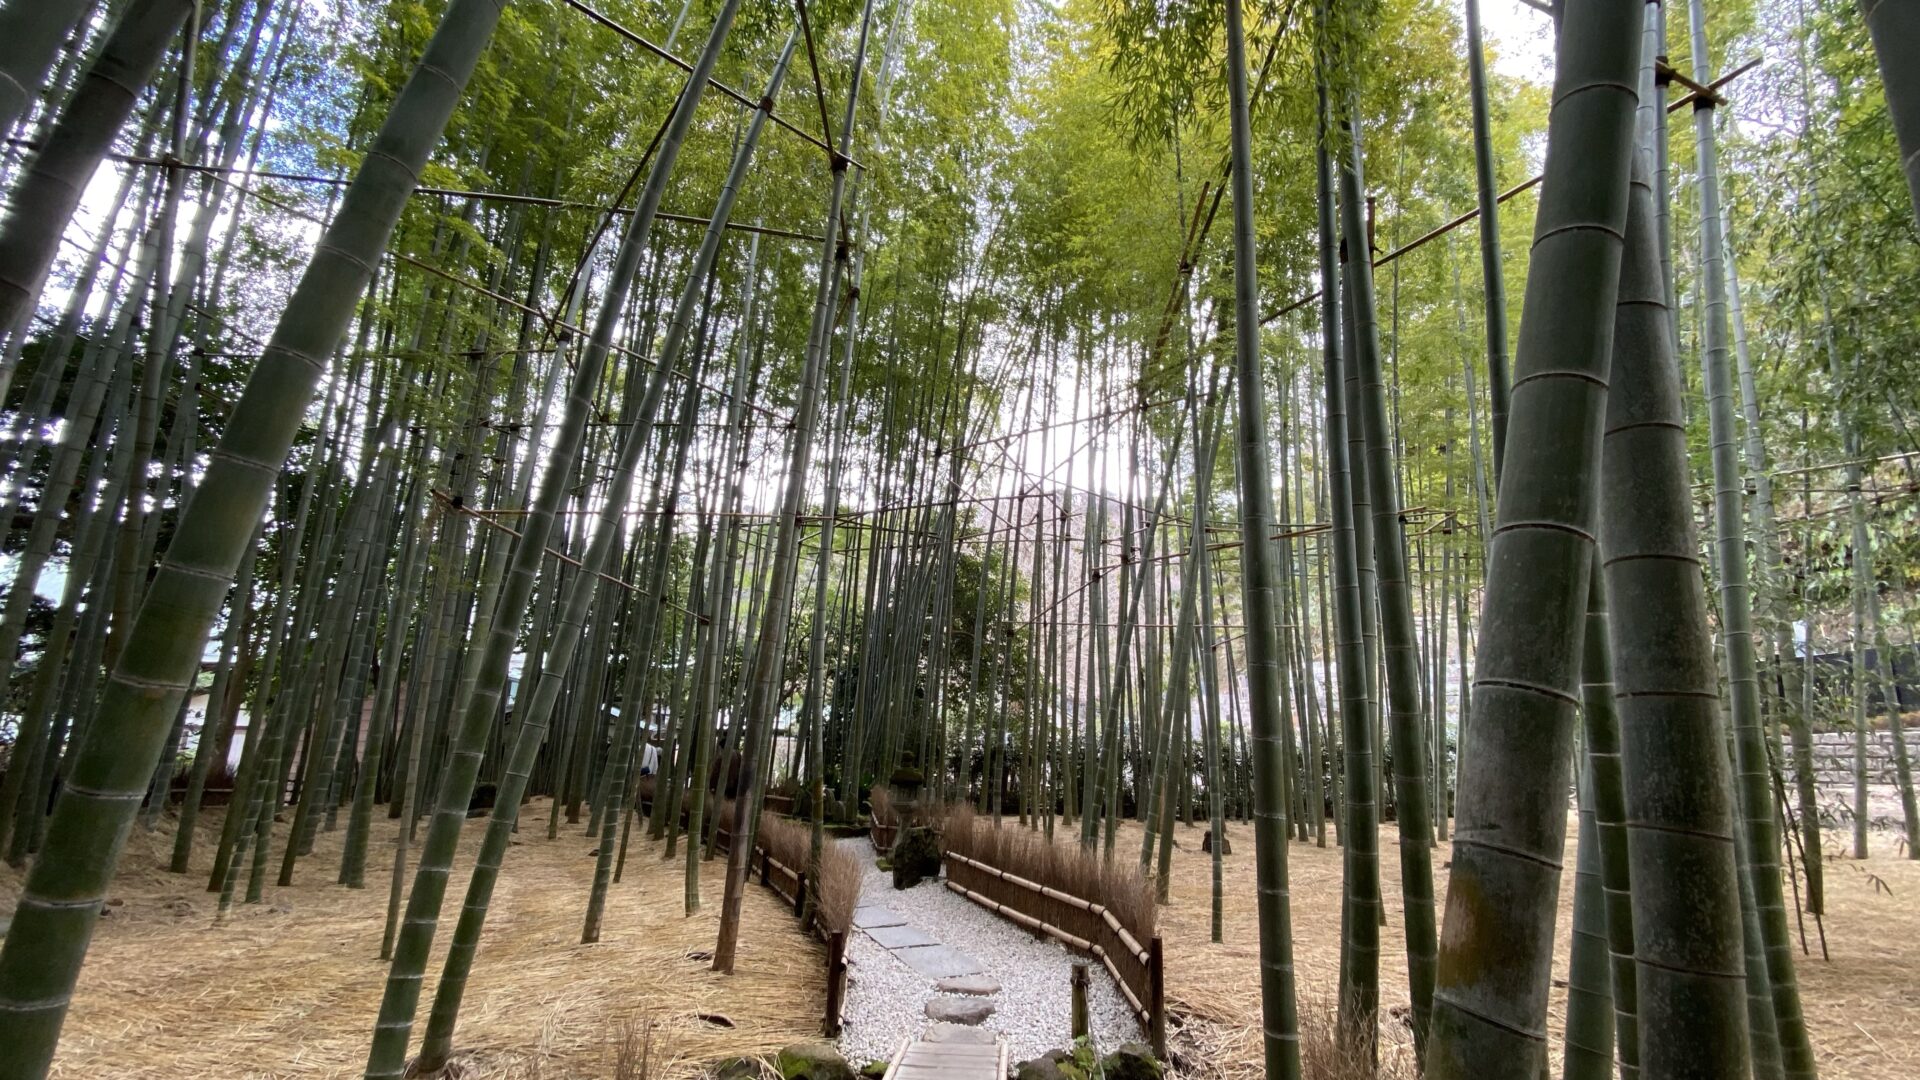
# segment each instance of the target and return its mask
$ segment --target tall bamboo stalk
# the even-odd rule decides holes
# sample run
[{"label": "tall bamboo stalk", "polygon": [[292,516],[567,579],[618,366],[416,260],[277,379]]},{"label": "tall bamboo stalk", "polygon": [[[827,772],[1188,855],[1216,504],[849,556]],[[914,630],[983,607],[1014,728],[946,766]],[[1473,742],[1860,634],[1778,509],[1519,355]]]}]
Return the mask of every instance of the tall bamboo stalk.
[{"label": "tall bamboo stalk", "polygon": [[147,594],[84,742],[78,747],[42,851],[26,881],[0,960],[0,1074],[29,1078],[46,1074],[105,890],[178,701],[190,686],[210,626],[331,352],[344,332],[358,298],[499,17],[498,0],[453,0],[413,75],[401,90],[290,301],[228,422],[220,444]]},{"label": "tall bamboo stalk", "polygon": [[[1386,664],[1392,756],[1415,1056],[1424,1056],[1437,950],[1431,847],[1432,841],[1420,672],[1394,443],[1390,432],[1375,310],[1374,287],[1370,259],[1363,255],[1346,261],[1358,381],[1361,393],[1349,406],[1365,443],[1383,652]],[[1366,250],[1366,233],[1361,211],[1364,187],[1358,119],[1350,116],[1345,126],[1349,137],[1348,153],[1341,158],[1340,180],[1342,231],[1350,252]]]},{"label": "tall bamboo stalk", "polygon": [[1579,676],[1580,644],[1597,513],[1593,482],[1600,465],[1600,423],[1606,404],[1637,94],[1643,13],[1629,5],[1570,0],[1563,7],[1547,153],[1517,359],[1509,438],[1513,452],[1503,461],[1497,527],[1491,543],[1476,663],[1474,710],[1461,755],[1454,851],[1426,1064],[1433,1080],[1535,1077],[1545,1052],[1545,1026]]},{"label": "tall bamboo stalk", "polygon": [[1502,468],[1510,408],[1505,285],[1499,227],[1499,211],[1491,141],[1489,99],[1479,0],[1465,0],[1470,102],[1483,289],[1487,367],[1491,409],[1493,473],[1497,487]]},{"label": "tall bamboo stalk", "polygon": [[1732,786],[1717,699],[1715,663],[1693,521],[1679,379],[1668,332],[1648,171],[1642,163],[1634,178],[1614,342],[1616,391],[1609,396],[1600,524],[1611,625],[1630,862],[1641,1068],[1646,1076],[1748,1077],[1749,1052]]},{"label": "tall bamboo stalk", "polygon": [[795,583],[803,499],[818,418],[825,361],[832,342],[837,282],[850,254],[839,241],[856,110],[875,3],[867,0],[863,10],[837,149],[830,161],[833,178],[811,328],[801,375],[786,477],[775,518],[777,532],[764,616],[750,666],[750,682],[737,745],[743,747],[738,794],[735,800],[722,913],[711,967],[717,972],[732,972],[748,861],[758,769],[758,748],[773,722],[779,703],[780,675]]},{"label": "tall bamboo stalk", "polygon": [[1238,466],[1243,616],[1247,625],[1248,678],[1256,794],[1255,847],[1260,939],[1262,1024],[1265,1066],[1268,1076],[1296,1080],[1301,1073],[1287,858],[1288,830],[1282,785],[1286,765],[1280,754],[1282,680],[1279,629],[1276,623],[1273,527],[1259,325],[1259,287],[1256,257],[1252,138],[1241,0],[1226,0],[1227,70],[1230,121],[1236,395],[1236,462]]},{"label": "tall bamboo stalk", "polygon": [[[1788,1077],[1803,1080],[1816,1072],[1800,1003],[1783,894],[1770,761],[1760,717],[1760,694],[1753,639],[1753,600],[1749,584],[1743,484],[1735,439],[1728,337],[1726,253],[1720,198],[1714,104],[1704,96],[1695,103],[1694,119],[1706,311],[1701,329],[1704,378],[1710,434],[1721,641],[1728,668],[1729,701],[1737,766],[1737,804],[1750,861],[1744,870],[1749,880],[1772,992],[1782,1060]],[[1702,0],[1688,0],[1695,77],[1710,82],[1712,72]]]},{"label": "tall bamboo stalk", "polygon": [[133,0],[101,41],[82,80],[49,128],[41,147],[26,164],[9,198],[9,211],[0,224],[0,310],[0,335],[15,333],[25,324],[88,182],[133,109],[142,89],[150,81],[169,45],[196,4],[194,0]]}]

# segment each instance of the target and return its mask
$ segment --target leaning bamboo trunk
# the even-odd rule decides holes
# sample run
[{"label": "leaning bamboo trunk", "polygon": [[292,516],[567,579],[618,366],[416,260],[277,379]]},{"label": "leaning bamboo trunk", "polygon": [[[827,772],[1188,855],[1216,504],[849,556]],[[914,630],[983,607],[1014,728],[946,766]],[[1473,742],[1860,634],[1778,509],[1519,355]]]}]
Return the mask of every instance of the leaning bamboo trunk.
[{"label": "leaning bamboo trunk", "polygon": [[0,335],[15,333],[25,324],[86,186],[121,129],[181,25],[195,5],[193,0],[135,0],[104,39],[81,81],[50,128],[41,149],[29,160],[9,197],[10,209],[0,227],[0,316]]},{"label": "leaning bamboo trunk", "polygon": [[1920,65],[1914,62],[1916,52],[1920,50],[1920,5],[1908,0],[1858,0],[1879,61],[1887,103],[1916,215],[1920,219]]},{"label": "leaning bamboo trunk", "polygon": [[1510,408],[1508,377],[1506,296],[1499,227],[1499,216],[1491,139],[1486,70],[1478,0],[1466,0],[1465,16],[1468,45],[1469,83],[1478,215],[1478,227],[1484,297],[1484,317],[1491,412],[1493,467],[1496,489],[1501,472]]},{"label": "leaning bamboo trunk", "polygon": [[761,732],[773,724],[797,568],[801,512],[820,403],[823,371],[834,333],[835,289],[849,253],[838,243],[857,103],[873,15],[874,0],[867,0],[863,11],[837,149],[830,159],[832,179],[818,287],[796,403],[787,473],[777,514],[772,573],[751,665],[746,704],[733,745],[744,748],[733,815],[722,911],[712,962],[713,971],[732,972],[749,856]]},{"label": "leaning bamboo trunk", "polygon": [[358,298],[499,17],[504,0],[453,0],[415,71],[399,95],[306,270],[228,422],[218,448],[148,591],[85,739],[77,748],[40,857],[27,878],[0,960],[0,1077],[39,1077],[47,1072],[108,882],[180,697],[192,682],[207,634],[332,351],[344,332]]},{"label": "leaning bamboo trunk", "polygon": [[1378,817],[1375,735],[1369,712],[1361,592],[1349,441],[1336,250],[1336,214],[1325,72],[1320,73],[1318,96],[1320,144],[1316,157],[1319,204],[1319,261],[1322,280],[1322,367],[1325,403],[1324,437],[1331,539],[1336,661],[1344,775],[1336,803],[1344,841],[1342,883],[1342,924],[1337,999],[1339,1037],[1348,1048],[1373,1046],[1377,1031],[1380,904],[1377,821]]},{"label": "leaning bamboo trunk", "polygon": [[1580,646],[1596,524],[1595,479],[1600,463],[1600,423],[1605,410],[1633,140],[1643,15],[1639,6],[1600,0],[1569,0],[1564,6],[1546,163],[1517,359],[1516,383],[1476,659],[1475,709],[1463,745],[1452,870],[1426,1062],[1432,1080],[1531,1080],[1542,1067],[1580,668]]},{"label": "leaning bamboo trunk", "polygon": [[[623,418],[622,444],[582,571],[569,582],[559,622],[548,648],[549,666],[542,676],[514,742],[436,994],[416,1069],[430,1073],[442,1067],[451,1055],[453,1032],[499,871],[507,851],[531,770],[561,689],[561,678],[581,637],[589,603],[596,592],[609,592],[594,575],[606,572],[621,537],[620,519],[628,504],[631,486],[669,382],[678,372],[680,355],[691,331],[697,302],[716,258],[736,194],[748,170],[769,110],[760,110],[743,139],[678,302],[645,392]],[[595,891],[604,898],[604,884],[612,869],[611,817],[598,854]],[[790,37],[762,100],[774,101],[791,57],[796,38]],[[717,55],[731,21],[724,15],[709,41],[708,55]],[[688,378],[687,401],[697,401],[701,357],[696,354]],[[629,733],[638,719],[636,703],[629,700],[620,722]],[[657,619],[659,601],[643,601],[640,619]],[[692,428],[690,409],[679,426],[682,453]],[[598,712],[597,682],[582,693],[588,708]],[[666,552],[656,549],[655,586],[648,596],[658,590]],[[651,644],[650,630],[641,642],[648,649],[628,663],[644,663]],[[588,930],[597,937],[597,926],[590,918]]]},{"label": "leaning bamboo trunk", "polygon": [[[1736,802],[1751,859],[1745,871],[1750,883],[1786,1075],[1797,1080],[1813,1077],[1815,1068],[1801,1007],[1784,902],[1770,760],[1760,718],[1760,691],[1753,637],[1753,599],[1749,584],[1743,484],[1735,439],[1728,335],[1726,248],[1723,239],[1713,102],[1703,99],[1694,110],[1705,305],[1701,326],[1704,388],[1709,422],[1721,640],[1726,660],[1737,773]],[[1711,77],[1702,0],[1689,0],[1695,73],[1703,81]]]},{"label": "leaning bamboo trunk", "polygon": [[1235,301],[1236,459],[1238,467],[1242,573],[1242,606],[1246,627],[1256,811],[1255,844],[1264,1058],[1267,1076],[1295,1080],[1301,1075],[1288,876],[1288,829],[1283,787],[1286,764],[1281,758],[1281,643],[1274,598],[1273,525],[1260,340],[1251,125],[1241,0],[1227,0],[1226,15]]},{"label": "leaning bamboo trunk", "polygon": [[1586,626],[1583,643],[1582,731],[1584,736],[1583,763],[1595,825],[1595,841],[1604,898],[1610,969],[1610,996],[1615,1015],[1613,1031],[1621,1080],[1637,1080],[1639,1073],[1637,982],[1635,978],[1630,866],[1626,831],[1618,714],[1614,704],[1612,645],[1604,578],[1599,558],[1590,569]]},{"label": "leaning bamboo trunk", "polygon": [[[738,0],[729,0],[718,14],[706,46],[675,106],[638,206],[624,236],[587,349],[574,377],[559,438],[550,454],[540,493],[514,554],[508,586],[493,617],[478,682],[465,714],[456,718],[453,763],[444,776],[394,956],[365,1074],[370,1079],[403,1075],[407,1045],[455,851],[489,728],[492,724],[538,567],[544,562],[547,536],[568,488],[587,424],[590,402],[611,349],[612,338],[668,179],[738,9]],[[483,852],[470,890],[481,900],[480,921],[534,760],[522,748],[530,743],[537,752],[546,714],[551,712],[559,687],[547,688],[547,675],[563,678],[569,657],[562,654],[542,676],[540,699],[529,703],[526,719],[516,724],[513,755],[489,825],[487,847],[500,849],[490,858]],[[598,537],[566,606],[573,636],[565,651],[570,654],[595,583],[591,573],[604,563],[612,536]],[[657,408],[672,366],[664,363],[647,385],[646,417]],[[647,438],[638,426],[629,436],[634,457]],[[444,1018],[444,1038],[450,1046],[452,1014]],[[623,460],[620,476],[629,476],[635,463]],[[470,947],[477,944],[479,922],[472,924]],[[614,512],[625,502],[622,494],[609,505]]]},{"label": "leaning bamboo trunk", "polygon": [[10,133],[16,123],[24,119],[34,96],[40,92],[55,58],[70,31],[94,5],[92,0],[39,0],[7,4],[0,10],[0,133]]},{"label": "leaning bamboo trunk", "polygon": [[1641,1066],[1646,1076],[1747,1078],[1750,1054],[1732,788],[1718,701],[1715,661],[1690,503],[1688,463],[1679,379],[1666,326],[1651,193],[1643,169],[1634,181],[1615,337],[1614,393],[1609,397],[1600,526],[1612,627],[1632,889]]},{"label": "leaning bamboo trunk", "polygon": [[[1563,1070],[1564,1080],[1611,1080],[1614,1061],[1614,1034],[1603,892],[1597,848],[1598,838],[1591,797],[1591,784],[1583,767],[1579,788],[1577,847]],[[1587,685],[1583,688],[1584,702],[1594,702],[1596,691],[1611,695],[1611,686],[1594,686],[1590,670]]]},{"label": "leaning bamboo trunk", "polygon": [[[1346,269],[1355,331],[1351,355],[1357,358],[1358,400],[1348,402],[1350,422],[1363,436],[1375,558],[1380,627],[1386,678],[1412,1024],[1416,1057],[1423,1056],[1431,1007],[1436,952],[1431,824],[1419,663],[1392,432],[1388,428],[1387,394],[1375,315],[1375,293],[1369,257],[1349,258]],[[1361,136],[1357,121],[1349,121],[1350,146],[1341,163],[1340,204],[1344,236],[1349,252],[1366,252],[1367,245],[1361,207],[1365,185],[1361,167]]]}]

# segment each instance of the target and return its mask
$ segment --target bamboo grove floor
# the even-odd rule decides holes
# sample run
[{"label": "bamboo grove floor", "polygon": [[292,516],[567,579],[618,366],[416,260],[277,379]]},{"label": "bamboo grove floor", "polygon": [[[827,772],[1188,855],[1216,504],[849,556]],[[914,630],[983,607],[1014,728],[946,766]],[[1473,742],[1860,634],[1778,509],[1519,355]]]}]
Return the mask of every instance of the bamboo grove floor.
[{"label": "bamboo grove floor", "polygon": [[[623,882],[611,888],[601,943],[585,947],[578,942],[595,863],[582,825],[562,825],[558,840],[546,840],[547,800],[530,802],[499,882],[455,1041],[467,1077],[524,1080],[611,1076],[628,1032],[651,1024],[655,1080],[698,1075],[701,1063],[732,1054],[763,1053],[817,1035],[824,994],[824,948],[801,934],[790,910],[757,884],[748,891],[735,976],[718,976],[688,953],[714,946],[725,861],[703,865],[701,910],[683,918],[683,861],[661,862],[661,846],[633,838]],[[191,875],[166,873],[173,833],[171,816],[150,834],[136,826],[82,976],[52,1075],[167,1080],[203,1077],[347,1077],[360,1075],[388,965],[378,960],[396,828],[380,814],[363,891],[335,885],[344,830],[319,836],[314,855],[300,861],[294,887],[269,888],[265,903],[236,907],[224,925],[214,925],[216,897],[202,890],[221,818],[218,809],[205,814]],[[420,1031],[485,822],[470,820],[463,836],[416,1029]],[[0,865],[0,911],[12,911],[20,875]],[[700,1016],[725,1017],[731,1029]]]},{"label": "bamboo grove floor", "polygon": [[[821,953],[769,892],[749,890],[737,975],[715,976],[686,954],[713,945],[722,865],[707,863],[700,914],[682,918],[680,862],[661,864],[657,845],[635,845],[625,881],[613,890],[601,944],[577,944],[594,860],[577,827],[547,842],[543,799],[528,806],[521,839],[508,856],[457,1040],[468,1077],[610,1077],[626,1029],[643,1020],[654,1024],[654,1077],[692,1077],[702,1063],[735,1054],[765,1053],[815,1034],[823,993]],[[368,890],[333,885],[342,834],[321,834],[315,856],[301,862],[297,883],[213,926],[213,898],[199,889],[220,815],[207,815],[195,873],[184,878],[164,872],[172,830],[135,831],[86,968],[54,1072],[61,1077],[344,1077],[358,1074],[386,968],[375,958],[387,895],[385,870],[370,870]],[[1876,833],[1871,861],[1828,860],[1830,962],[1802,956],[1799,971],[1821,1072],[1829,1080],[1902,1080],[1920,1072],[1920,864],[1902,858],[1892,833]],[[1225,862],[1225,943],[1209,942],[1210,857],[1200,851],[1200,829],[1177,829],[1172,902],[1161,912],[1180,1076],[1240,1080],[1260,1076],[1252,833],[1236,822]],[[1327,1027],[1337,971],[1341,868],[1339,848],[1290,845],[1293,916],[1303,1025]],[[1381,940],[1385,1059],[1409,1076],[1395,830],[1390,824],[1381,831],[1382,887],[1390,902]],[[481,831],[476,821],[467,829],[447,912],[450,919]],[[1571,901],[1571,873],[1562,888],[1557,980],[1564,980]],[[1139,849],[1138,825],[1124,825],[1116,853],[1128,859]],[[19,877],[0,867],[0,911],[11,907]],[[369,864],[384,867],[392,832],[384,820]],[[1563,998],[1557,989],[1551,1021],[1556,1069]],[[1442,887],[1450,848],[1433,852]],[[444,924],[432,969],[437,972],[450,924]],[[702,1013],[726,1016],[732,1029],[701,1019]]]},{"label": "bamboo grove floor", "polygon": [[[1876,832],[1868,861],[1828,859],[1826,935],[1831,961],[1822,962],[1813,921],[1806,921],[1811,956],[1797,956],[1804,1007],[1823,1080],[1905,1080],[1920,1075],[1920,872],[1920,863],[1906,859],[1894,833]],[[1223,944],[1210,942],[1210,856],[1200,851],[1202,829],[1177,828],[1170,903],[1161,909],[1170,1006],[1189,1020],[1172,1045],[1185,1054],[1183,1076],[1244,1080],[1261,1076],[1257,942],[1251,827],[1229,823],[1232,854],[1224,858]],[[1330,832],[1328,848],[1296,843],[1289,848],[1293,932],[1303,1026],[1328,1025],[1337,982],[1342,858]],[[1403,925],[1399,915],[1399,875],[1396,828],[1387,824],[1380,834],[1381,868],[1388,923],[1380,934],[1384,1060],[1393,1076],[1412,1077]],[[1559,1071],[1572,900],[1572,832],[1566,841],[1569,865],[1562,883],[1550,1029],[1553,1072]],[[1442,843],[1432,853],[1443,910],[1449,845]],[[1137,857],[1140,827],[1122,829],[1116,853]],[[1829,844],[1848,844],[1846,835],[1829,832]]]}]

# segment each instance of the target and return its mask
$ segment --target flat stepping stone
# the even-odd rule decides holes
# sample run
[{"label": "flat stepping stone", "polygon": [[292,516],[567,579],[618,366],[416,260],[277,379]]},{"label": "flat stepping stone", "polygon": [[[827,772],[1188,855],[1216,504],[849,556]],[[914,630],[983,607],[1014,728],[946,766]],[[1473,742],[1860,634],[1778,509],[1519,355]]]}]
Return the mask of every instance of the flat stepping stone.
[{"label": "flat stepping stone", "polygon": [[929,1026],[919,1037],[920,1042],[936,1044],[986,1046],[995,1046],[998,1041],[996,1033],[989,1029],[937,1021]]},{"label": "flat stepping stone", "polygon": [[938,941],[916,927],[905,924],[876,926],[866,931],[873,939],[883,946],[890,949],[939,945]]},{"label": "flat stepping stone", "polygon": [[999,993],[1002,987],[999,981],[984,975],[966,976],[942,979],[937,982],[935,988],[938,992],[975,996],[990,996]]},{"label": "flat stepping stone", "polygon": [[996,1011],[993,1003],[976,997],[944,996],[931,999],[925,1006],[925,1015],[930,1019],[941,1022],[972,1026],[981,1024]]},{"label": "flat stepping stone", "polygon": [[925,946],[900,948],[893,951],[893,955],[917,972],[929,978],[935,979],[982,973],[984,966],[976,959],[949,946],[936,944]]},{"label": "flat stepping stone", "polygon": [[880,927],[906,926],[907,919],[889,907],[877,904],[857,906],[853,916],[853,925],[859,928],[869,930]]}]

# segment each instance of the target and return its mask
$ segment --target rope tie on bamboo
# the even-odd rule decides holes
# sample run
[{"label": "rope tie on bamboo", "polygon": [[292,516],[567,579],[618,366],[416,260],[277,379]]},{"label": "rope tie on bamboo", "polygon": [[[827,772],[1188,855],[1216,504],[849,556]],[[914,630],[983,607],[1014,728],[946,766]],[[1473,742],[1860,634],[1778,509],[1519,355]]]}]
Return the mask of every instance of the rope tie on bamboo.
[{"label": "rope tie on bamboo", "polygon": [[147,679],[127,673],[117,671],[112,677],[114,681],[140,689],[165,692],[184,691],[190,683]]},{"label": "rope tie on bamboo", "polygon": [[1454,842],[1456,847],[1466,845],[1505,855],[1549,869],[1558,871],[1563,868],[1562,861],[1543,858],[1535,854],[1493,841],[1481,839],[1476,836],[1465,836],[1457,835]]},{"label": "rope tie on bamboo", "polygon": [[92,799],[108,802],[125,802],[135,800],[144,800],[146,793],[144,786],[140,790],[126,791],[112,791],[82,786],[76,783],[69,782],[63,785],[63,792],[68,792]]},{"label": "rope tie on bamboo", "polygon": [[1576,697],[1556,687],[1552,687],[1523,680],[1507,678],[1479,678],[1474,681],[1476,689],[1487,687],[1505,688],[1531,692],[1560,700],[1566,703],[1575,705],[1579,703]]}]

